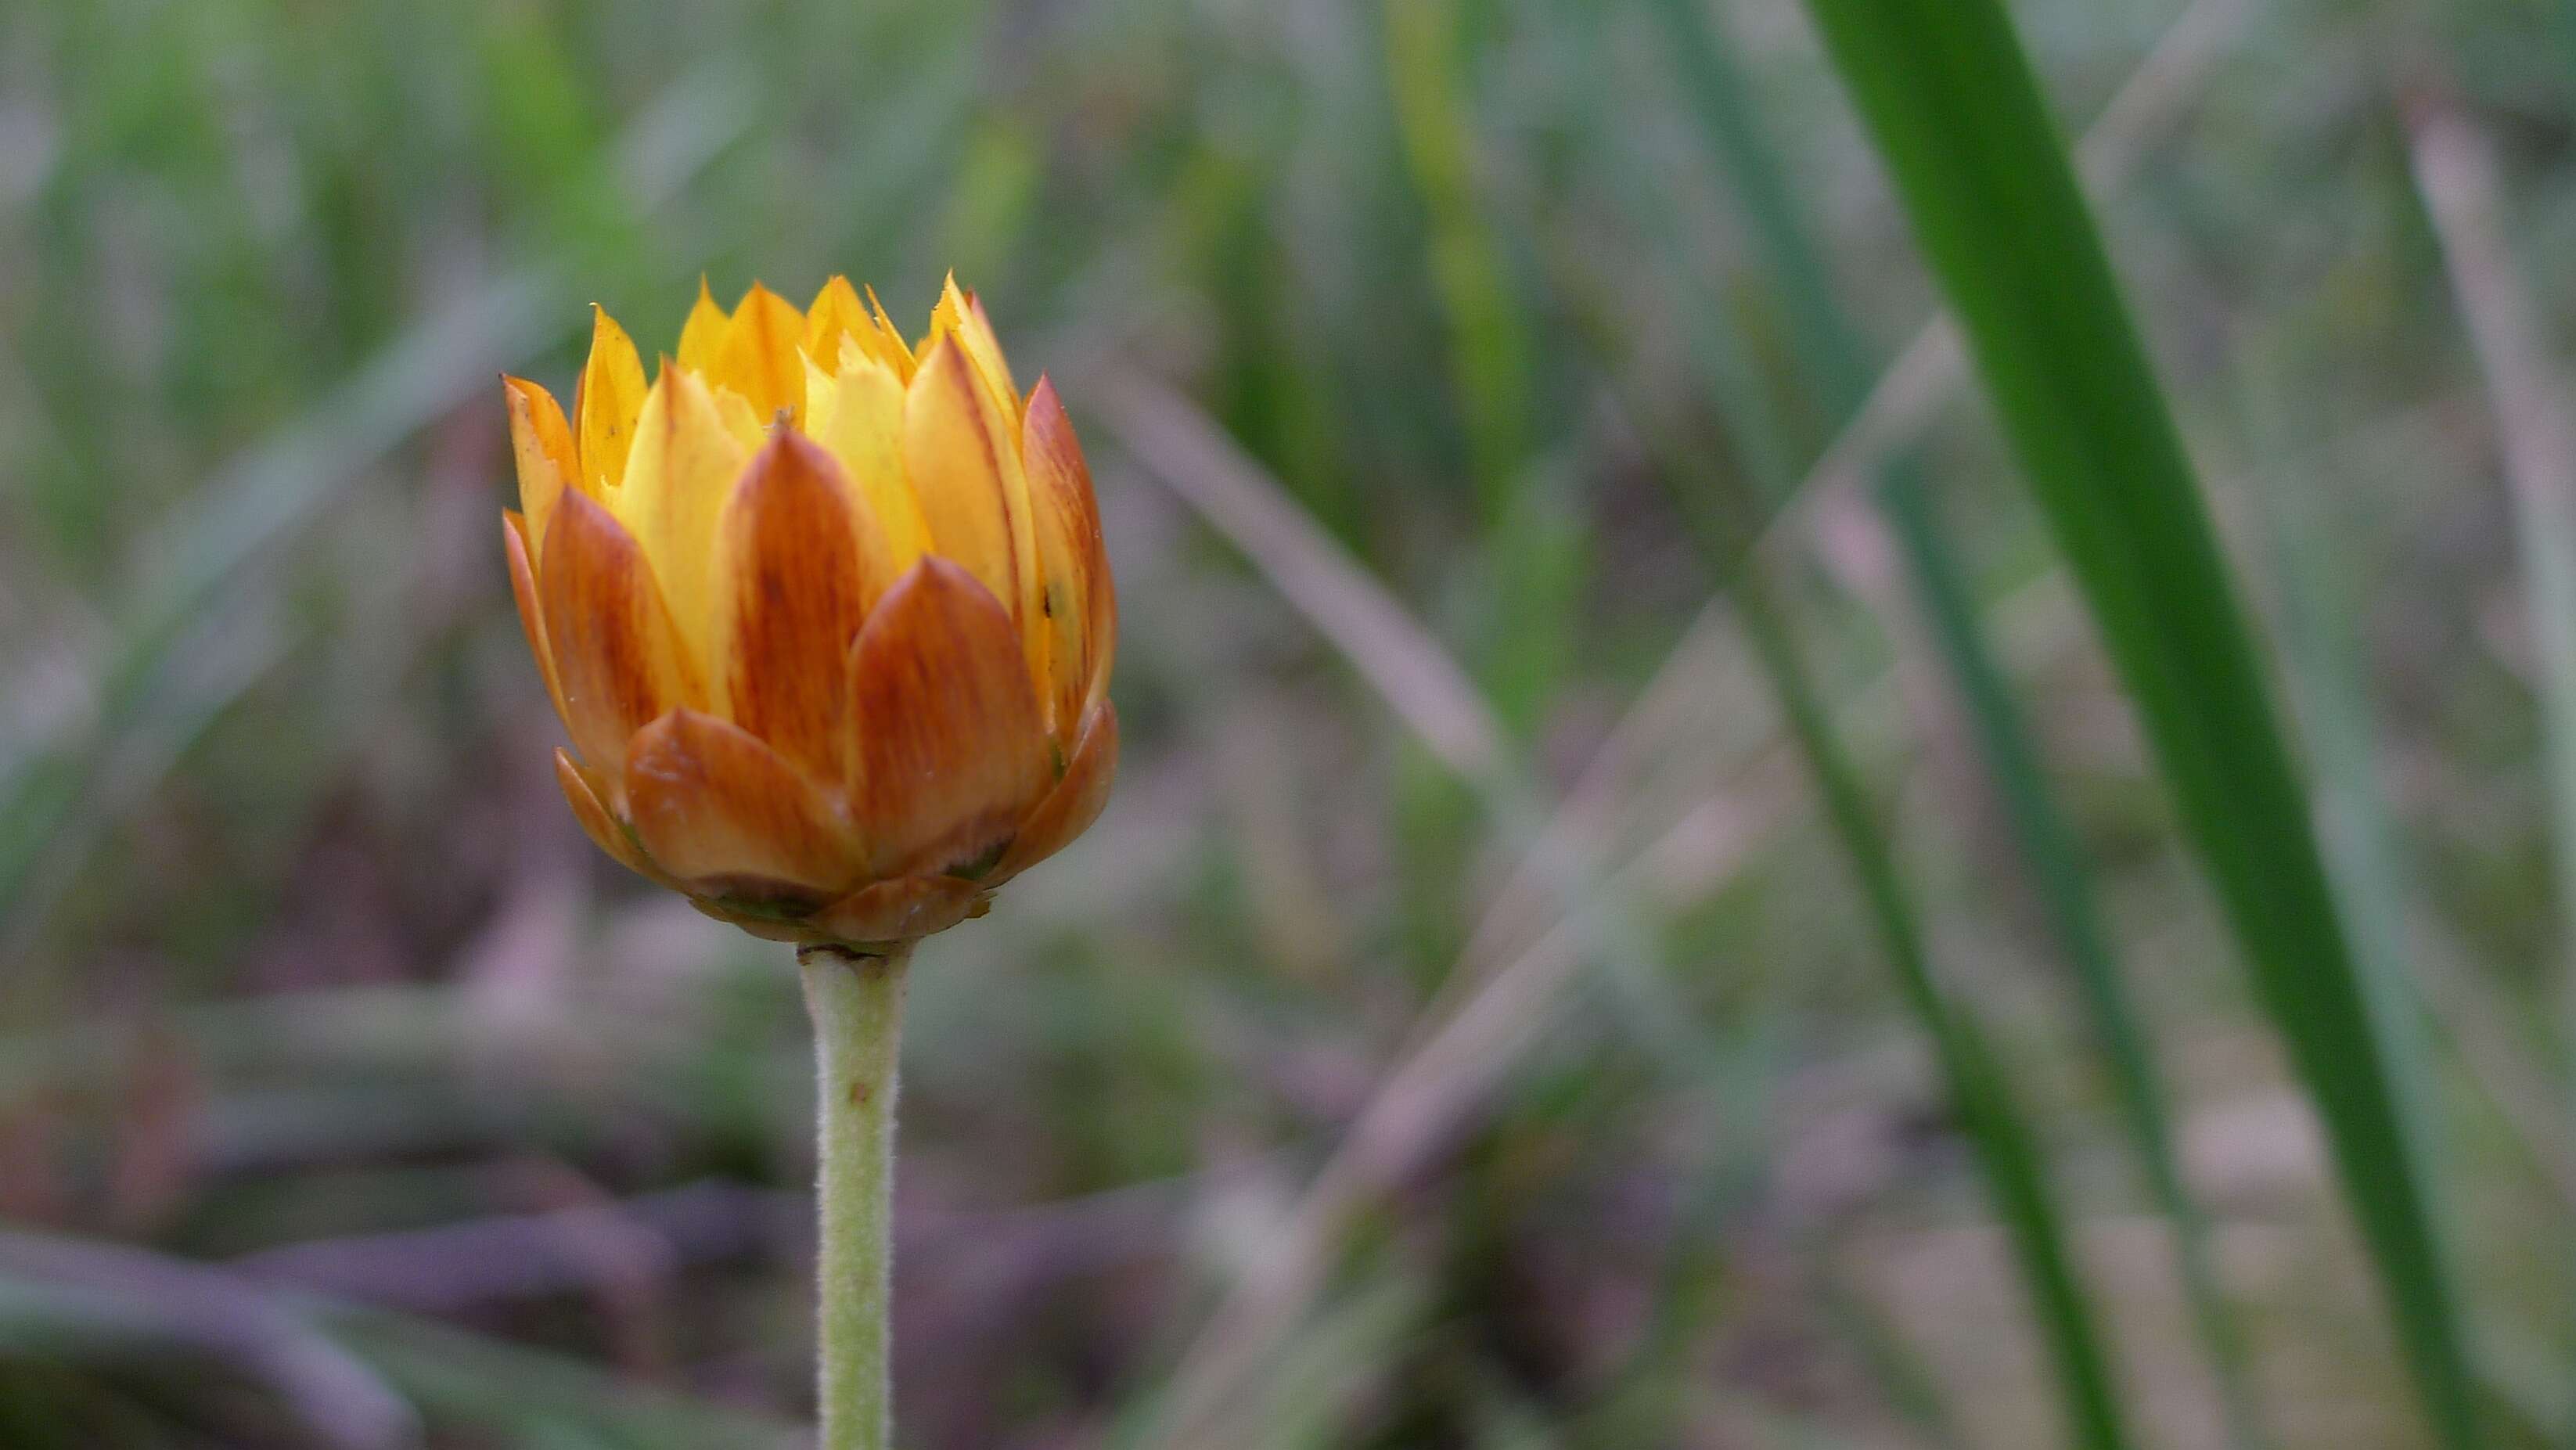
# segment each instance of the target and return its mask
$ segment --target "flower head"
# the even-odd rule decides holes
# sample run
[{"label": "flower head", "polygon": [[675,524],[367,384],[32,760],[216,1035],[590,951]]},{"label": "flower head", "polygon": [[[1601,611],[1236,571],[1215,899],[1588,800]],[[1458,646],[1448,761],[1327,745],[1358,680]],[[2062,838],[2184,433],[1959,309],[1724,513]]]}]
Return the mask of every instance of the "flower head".
[{"label": "flower head", "polygon": [[777,940],[870,947],[909,941],[981,912],[992,888],[1064,846],[1099,814],[1116,764],[1117,719],[1104,694],[1114,646],[1115,603],[1087,468],[1061,404],[1047,379],[1021,396],[979,302],[949,282],[921,342],[908,346],[875,301],[836,276],[804,312],[757,284],[729,314],[702,290],[677,346],[649,385],[633,343],[601,310],[570,418],[540,385],[504,379],[523,510],[505,514],[505,544],[520,617],[573,750],[557,752],[557,778],[585,830],[605,852],[718,917]]}]

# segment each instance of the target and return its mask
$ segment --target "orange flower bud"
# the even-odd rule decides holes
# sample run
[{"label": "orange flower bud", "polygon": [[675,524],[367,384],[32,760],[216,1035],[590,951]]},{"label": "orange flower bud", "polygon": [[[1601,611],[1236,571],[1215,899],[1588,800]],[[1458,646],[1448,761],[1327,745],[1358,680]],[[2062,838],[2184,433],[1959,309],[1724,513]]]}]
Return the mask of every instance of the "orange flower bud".
[{"label": "orange flower bud", "polygon": [[1115,638],[1115,600],[1087,468],[1061,404],[1045,378],[1023,398],[979,303],[949,282],[920,345],[908,347],[879,306],[836,276],[806,312],[757,285],[729,315],[702,292],[677,348],[649,386],[629,337],[601,311],[571,417],[536,383],[504,380],[523,507],[505,514],[504,542],[522,625],[573,748],[557,753],[557,776],[585,832],[620,863],[686,894],[704,912],[771,939],[882,950],[981,914],[993,888],[1069,843],[1101,811],[1115,767],[1118,723],[1105,694]]}]

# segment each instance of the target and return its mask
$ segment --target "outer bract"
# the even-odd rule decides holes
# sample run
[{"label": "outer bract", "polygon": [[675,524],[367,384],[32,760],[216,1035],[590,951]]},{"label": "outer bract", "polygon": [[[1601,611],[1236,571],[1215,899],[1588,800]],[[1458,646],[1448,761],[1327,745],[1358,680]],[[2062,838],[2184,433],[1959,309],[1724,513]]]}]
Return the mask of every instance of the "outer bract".
[{"label": "outer bract", "polygon": [[557,754],[557,776],[578,820],[603,851],[716,916],[770,939],[883,951],[982,913],[993,889],[1072,840],[1099,814],[1116,765],[1117,721],[1105,694],[1115,639],[1115,599],[1086,464],[1050,382],[1020,395],[980,304],[950,282],[920,343],[907,345],[876,303],[836,276],[804,312],[758,285],[728,314],[702,290],[677,347],[650,383],[627,334],[601,311],[570,417],[540,385],[504,380],[523,507],[505,515],[505,545],[520,618],[572,747]]}]

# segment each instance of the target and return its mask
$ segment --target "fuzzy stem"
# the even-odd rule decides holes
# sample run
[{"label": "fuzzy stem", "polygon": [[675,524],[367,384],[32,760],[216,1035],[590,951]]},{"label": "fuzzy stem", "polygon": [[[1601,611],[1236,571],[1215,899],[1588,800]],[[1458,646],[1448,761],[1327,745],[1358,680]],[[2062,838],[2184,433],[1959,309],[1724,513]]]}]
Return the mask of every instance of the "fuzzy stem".
[{"label": "fuzzy stem", "polygon": [[888,1374],[892,1208],[900,1030],[909,946],[884,955],[861,955],[830,947],[800,947],[798,959],[816,1038],[818,1097],[818,1397],[821,1425],[820,1450],[884,1450],[891,1442],[891,1393]]}]

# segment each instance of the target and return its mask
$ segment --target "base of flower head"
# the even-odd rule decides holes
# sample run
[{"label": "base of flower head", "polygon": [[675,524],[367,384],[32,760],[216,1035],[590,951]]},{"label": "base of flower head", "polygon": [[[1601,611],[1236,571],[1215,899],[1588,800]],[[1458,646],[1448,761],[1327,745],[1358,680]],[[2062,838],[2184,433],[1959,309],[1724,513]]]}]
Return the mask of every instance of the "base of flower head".
[{"label": "base of flower head", "polygon": [[888,956],[927,936],[988,913],[993,892],[961,877],[935,874],[879,882],[820,906],[742,895],[690,895],[691,904],[702,913],[764,939],[794,944],[800,948],[831,948],[865,956]]}]

